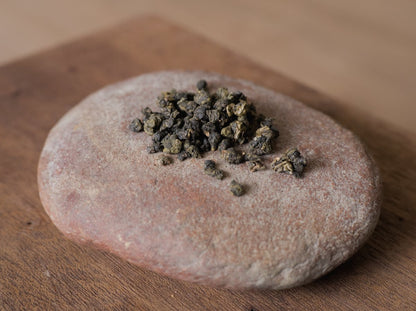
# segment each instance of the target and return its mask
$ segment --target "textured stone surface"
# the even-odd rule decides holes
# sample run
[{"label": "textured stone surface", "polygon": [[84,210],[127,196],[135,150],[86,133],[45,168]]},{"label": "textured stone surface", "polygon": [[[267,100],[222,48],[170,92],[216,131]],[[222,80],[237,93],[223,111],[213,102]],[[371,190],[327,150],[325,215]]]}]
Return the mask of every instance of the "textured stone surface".
[{"label": "textured stone surface", "polygon": [[[134,263],[173,277],[209,285],[242,288],[286,288],[306,283],[329,271],[350,257],[365,241],[375,227],[379,215],[380,183],[377,170],[359,140],[351,133],[321,113],[311,109],[292,99],[246,82],[210,73],[196,72],[161,72],[142,76],[107,87],[90,96],[66,114],[50,132],[41,155],[38,171],[38,181],[41,200],[52,221],[65,235],[78,242],[90,242]],[[203,174],[204,160],[191,159],[163,167],[156,165],[157,155],[148,155],[145,149],[152,139],[144,133],[134,133],[128,130],[128,123],[140,114],[141,108],[147,106],[158,110],[155,98],[161,91],[173,88],[180,90],[193,90],[195,82],[204,77],[213,89],[224,84],[232,90],[242,90],[256,105],[258,112],[274,117],[281,136],[276,140],[276,154],[269,156],[269,160],[295,145],[308,160],[308,166],[302,179],[268,170],[252,173],[245,163],[237,166],[225,163],[217,152],[206,154],[205,159],[215,159],[219,168],[229,173],[228,177],[219,181]],[[248,186],[247,195],[235,198],[227,189],[232,178]]]}]

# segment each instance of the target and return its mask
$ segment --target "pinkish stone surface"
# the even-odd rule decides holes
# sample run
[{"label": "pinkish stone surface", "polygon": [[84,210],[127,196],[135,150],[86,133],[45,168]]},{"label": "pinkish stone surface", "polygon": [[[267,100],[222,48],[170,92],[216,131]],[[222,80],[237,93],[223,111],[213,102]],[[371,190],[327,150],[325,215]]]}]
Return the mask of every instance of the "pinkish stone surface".
[{"label": "pinkish stone surface", "polygon": [[[97,246],[108,250],[133,263],[175,278],[215,286],[239,288],[287,288],[306,283],[330,271],[351,256],[365,241],[374,229],[379,215],[380,187],[378,172],[359,140],[350,132],[340,126],[327,116],[285,96],[244,81],[204,72],[160,72],[140,76],[105,88],[88,97],[64,116],[50,132],[40,158],[38,180],[41,200],[52,221],[68,237],[78,242],[92,242]],[[232,165],[225,163],[218,152],[205,154],[205,158],[216,160],[219,168],[229,173],[228,177],[221,181],[203,174],[204,159],[175,160],[170,166],[156,166],[157,155],[148,154],[145,149],[152,139],[147,134],[128,131],[128,125],[133,118],[141,116],[141,108],[148,106],[157,111],[156,97],[162,91],[174,88],[181,90],[195,90],[194,84],[201,78],[207,79],[210,89],[225,85],[232,90],[242,90],[256,105],[258,112],[275,118],[275,124],[281,133],[275,144],[276,153],[267,159],[267,170],[251,173],[246,164]],[[307,159],[308,165],[302,179],[274,172],[270,167],[270,160],[295,145]],[[249,187],[247,193],[241,197],[234,197],[227,188],[232,178]]]}]

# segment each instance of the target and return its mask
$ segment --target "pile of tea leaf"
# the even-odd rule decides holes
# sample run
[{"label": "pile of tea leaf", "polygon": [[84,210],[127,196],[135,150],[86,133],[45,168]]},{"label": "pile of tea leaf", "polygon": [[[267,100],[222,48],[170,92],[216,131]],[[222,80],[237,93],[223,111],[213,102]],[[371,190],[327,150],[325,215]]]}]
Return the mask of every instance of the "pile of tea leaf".
[{"label": "pile of tea leaf", "polygon": [[[226,88],[222,87],[217,89],[213,94],[209,92],[206,80],[199,80],[196,85],[196,93],[190,92],[181,92],[174,90],[164,92],[157,98],[160,111],[155,113],[148,107],[144,108],[142,112],[144,116],[141,121],[138,117],[132,121],[129,127],[132,131],[137,132],[143,131],[152,136],[152,144],[146,148],[149,153],[155,153],[162,152],[170,154],[176,154],[180,162],[189,158],[201,158],[204,152],[220,150],[225,161],[232,164],[237,164],[248,161],[250,170],[255,171],[265,168],[259,156],[272,153],[272,142],[280,133],[273,127],[272,119],[256,113],[255,107],[242,92],[231,92]],[[222,175],[216,172],[212,163],[205,170],[217,178]],[[244,148],[239,147],[245,144]]]},{"label": "pile of tea leaf", "polygon": [[[160,112],[153,112],[148,106],[142,111],[144,116],[143,120],[135,119],[130,125],[130,129],[136,132],[144,130],[147,134],[152,136],[152,144],[146,149],[150,153],[161,152],[178,155],[178,159],[182,161],[191,157],[199,159],[204,152],[220,150],[228,163],[237,164],[246,161],[255,161],[260,159],[257,157],[272,152],[272,139],[280,134],[272,127],[272,119],[257,114],[254,105],[248,102],[246,96],[241,92],[229,92],[227,88],[218,88],[215,93],[209,93],[206,80],[200,80],[197,84],[197,92],[179,92],[175,90],[164,92],[158,97],[158,104],[161,110]],[[238,152],[234,147],[249,142],[249,153]]]}]

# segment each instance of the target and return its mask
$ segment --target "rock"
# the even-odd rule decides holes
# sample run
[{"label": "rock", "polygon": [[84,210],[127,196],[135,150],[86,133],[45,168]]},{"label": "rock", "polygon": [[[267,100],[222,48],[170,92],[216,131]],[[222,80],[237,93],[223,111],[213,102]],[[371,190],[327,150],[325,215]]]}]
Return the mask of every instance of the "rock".
[{"label": "rock", "polygon": [[[380,182],[377,168],[358,139],[327,116],[285,96],[244,81],[204,72],[160,72],[140,76],[105,88],[88,97],[66,114],[50,132],[40,158],[38,170],[38,181],[41,200],[53,223],[67,236],[77,242],[90,242],[133,263],[175,278],[208,285],[235,288],[288,288],[310,282],[341,264],[362,246],[373,230],[378,219],[380,202]],[[233,91],[242,90],[256,106],[258,112],[276,118],[274,123],[281,133],[274,146],[275,153],[263,158],[267,170],[251,173],[247,163],[236,165],[226,163],[219,152],[209,152],[204,158],[214,160],[220,169],[228,173],[225,179],[219,180],[203,174],[204,159],[189,159],[164,166],[155,164],[156,154],[148,154],[145,147],[151,143],[151,136],[129,130],[130,121],[142,116],[140,111],[146,106],[158,111],[155,99],[160,92],[174,88],[181,90],[195,90],[195,83],[204,78],[212,90],[224,85]],[[309,163],[302,178],[277,173],[270,169],[270,161],[292,147],[297,147]],[[233,196],[228,189],[232,178],[242,184],[247,193],[240,197]]]}]

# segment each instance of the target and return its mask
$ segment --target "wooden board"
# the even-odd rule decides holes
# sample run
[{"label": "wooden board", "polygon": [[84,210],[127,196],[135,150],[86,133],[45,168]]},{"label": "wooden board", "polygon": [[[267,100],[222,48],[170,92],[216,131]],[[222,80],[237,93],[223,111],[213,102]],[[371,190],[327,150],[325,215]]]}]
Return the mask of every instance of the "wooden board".
[{"label": "wooden board", "polygon": [[[157,18],[141,17],[119,26],[0,68],[0,310],[260,310],[416,310],[416,141],[412,136],[346,105],[337,102],[279,74],[262,67],[235,53]],[[385,196],[380,222],[368,243],[350,260],[328,275],[306,286],[282,291],[237,291],[204,287],[171,279],[132,265],[113,255],[68,241],[54,226],[45,213],[39,200],[36,179],[37,161],[48,131],[65,112],[90,93],[110,83],[147,72],[164,69],[201,69],[214,71],[249,80],[293,97],[331,116],[360,136],[374,156],[382,172]]]}]

